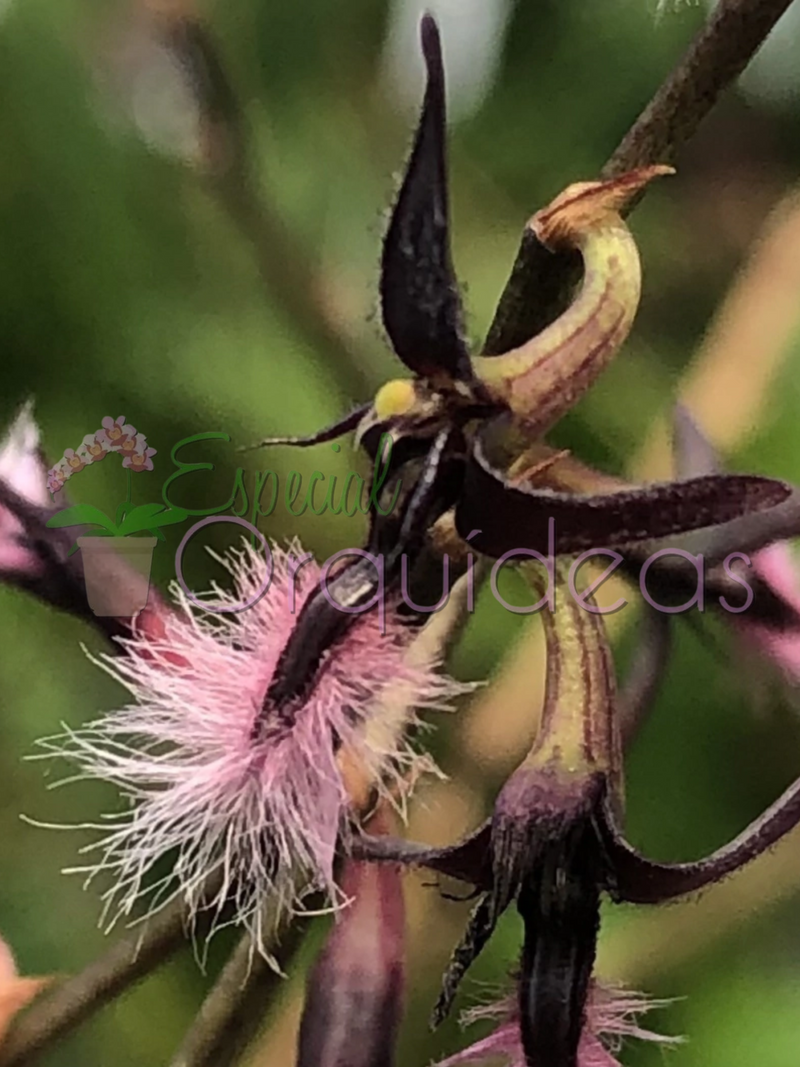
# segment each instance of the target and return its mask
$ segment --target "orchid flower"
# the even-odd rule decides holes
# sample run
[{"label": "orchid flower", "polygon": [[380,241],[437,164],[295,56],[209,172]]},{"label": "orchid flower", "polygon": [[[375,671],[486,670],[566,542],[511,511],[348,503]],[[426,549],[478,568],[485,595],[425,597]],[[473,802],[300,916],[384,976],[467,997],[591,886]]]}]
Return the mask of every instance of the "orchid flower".
[{"label": "orchid flower", "polygon": [[[607,181],[575,183],[529,221],[525,239],[552,253],[570,253],[583,261],[583,283],[575,300],[554,322],[515,349],[498,355],[470,355],[462,333],[463,311],[450,251],[445,139],[445,82],[440,40],[434,19],[423,17],[420,37],[427,68],[427,86],[416,138],[383,246],[380,287],[382,320],[394,351],[415,377],[387,382],[375,397],[336,424],[308,437],[267,438],[261,444],[314,445],[352,430],[373,456],[388,433],[394,444],[393,464],[401,466],[439,450],[450,478],[459,473],[454,515],[455,540],[468,538],[471,548],[496,558],[517,549],[570,553],[597,547],[647,541],[769,510],[787,500],[791,490],[782,483],[749,475],[710,475],[662,485],[611,489],[600,481],[581,493],[555,488],[549,476],[563,455],[541,444],[541,438],[596,381],[628,335],[639,303],[641,271],[637,247],[620,213],[651,180],[672,170],[664,166],[646,167]],[[556,520],[551,544],[549,538],[550,518]]]},{"label": "orchid flower", "polygon": [[[278,918],[301,909],[309,892],[324,891],[333,907],[342,899],[333,873],[337,845],[355,811],[349,795],[363,792],[402,793],[415,770],[428,765],[399,730],[396,734],[370,728],[390,687],[404,687],[412,708],[448,709],[453,698],[472,689],[438,673],[437,664],[412,664],[406,656],[415,631],[392,609],[383,634],[376,612],[360,615],[321,666],[286,658],[286,644],[298,625],[297,612],[322,624],[319,568],[306,557],[274,548],[271,585],[265,559],[248,546],[227,559],[235,590],[210,596],[194,609],[179,592],[178,610],[166,618],[163,636],[119,638],[125,656],[101,655],[96,661],[130,692],[130,702],[87,726],[41,742],[48,756],[67,757],[86,775],[113,782],[130,803],[126,811],[101,823],[99,839],[88,847],[84,874],[110,878],[105,897],[108,920],[130,915],[141,898],[150,898],[153,909],[180,895],[191,911],[199,910],[207,879],[220,874],[218,908],[233,899],[235,918],[251,931],[257,949],[269,960],[269,937],[264,925],[264,901],[273,901]],[[353,568],[346,567],[326,587],[336,601],[354,586]],[[172,871],[156,880],[155,874],[172,855]],[[298,689],[293,676],[300,668],[303,686]],[[413,712],[403,726],[413,725]]]},{"label": "orchid flower", "polygon": [[124,416],[119,416],[116,420],[108,416],[102,419],[102,428],[97,435],[107,442],[110,448],[115,451],[120,450],[125,443],[135,439],[137,430],[130,424],[126,424]]},{"label": "orchid flower", "polygon": [[[524,925],[517,1004],[520,1043],[529,1067],[578,1067],[591,987],[602,894],[618,901],[653,905],[691,894],[730,875],[764,852],[800,822],[800,779],[759,818],[729,845],[698,861],[669,865],[647,859],[624,839],[621,748],[613,666],[601,616],[585,610],[568,593],[568,565],[556,563],[557,609],[541,612],[547,641],[546,683],[541,724],[530,753],[500,790],[491,819],[460,843],[440,849],[366,835],[354,849],[358,857],[424,866],[474,885],[479,898],[461,942],[452,957],[434,1013],[437,1024],[448,1013],[464,973],[488,941],[502,912],[515,903]],[[534,585],[541,586],[541,574],[527,568]]]},{"label": "orchid flower", "polygon": [[[789,525],[800,531],[800,493],[784,483],[752,475],[708,473],[654,486],[626,485],[546,446],[540,438],[596,381],[629,333],[638,304],[641,284],[639,254],[621,213],[638,191],[671,168],[647,167],[608,181],[574,184],[530,220],[524,238],[548,255],[567,252],[583,262],[584,280],[577,298],[554,322],[508,353],[470,356],[462,331],[463,311],[450,251],[445,138],[446,125],[444,69],[437,25],[429,15],[421,22],[421,42],[427,68],[427,85],[415,141],[383,246],[380,286],[383,323],[395,352],[415,378],[385,383],[371,404],[364,404],[336,424],[308,437],[267,438],[260,444],[315,445],[352,431],[373,456],[388,457],[389,480],[383,491],[386,500],[401,479],[408,500],[394,546],[385,534],[392,524],[380,523],[389,551],[384,575],[388,588],[399,581],[401,556],[428,552],[463,558],[469,549],[496,559],[514,553],[570,554],[608,546],[625,547],[627,565],[634,570],[665,540],[713,528],[737,550],[755,542],[767,543],[775,526]],[[659,560],[651,573],[686,584],[686,560]],[[301,646],[308,638],[300,625],[291,640]],[[318,654],[325,642],[321,636],[314,639]]]},{"label": "orchid flower", "polygon": [[147,446],[145,436],[139,433],[133,442],[127,442],[131,445],[130,449],[124,445],[120,450],[125,457],[122,462],[122,466],[136,472],[147,470],[151,472],[154,468],[152,457],[158,450]]},{"label": "orchid flower", "polygon": [[96,434],[90,434],[85,436],[81,445],[78,450],[78,454],[85,458],[85,462],[98,462],[104,459],[109,453],[111,449],[109,441],[102,432],[98,431]]}]

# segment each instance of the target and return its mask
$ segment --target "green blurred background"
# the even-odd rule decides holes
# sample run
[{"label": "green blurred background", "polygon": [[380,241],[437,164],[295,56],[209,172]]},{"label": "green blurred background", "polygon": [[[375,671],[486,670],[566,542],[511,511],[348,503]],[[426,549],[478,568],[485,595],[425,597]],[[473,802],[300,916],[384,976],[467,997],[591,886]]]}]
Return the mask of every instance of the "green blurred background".
[{"label": "green blurred background", "polygon": [[[418,7],[379,0],[301,0],[293,5],[242,0],[192,10],[187,3],[6,0],[0,7],[0,396],[3,423],[31,395],[52,461],[111,416],[124,413],[158,450],[154,471],[135,479],[135,501],[158,500],[174,442],[194,433],[221,430],[232,440],[202,449],[217,469],[181,482],[181,500],[199,509],[221,504],[230,494],[236,469],[310,470],[341,475],[364,462],[347,449],[236,454],[234,448],[270,433],[310,433],[402,371],[382,338],[376,311],[377,267],[384,220],[408,146],[421,90],[421,67],[412,39]],[[696,6],[658,14],[648,1],[466,0],[440,6],[452,91],[451,166],[455,260],[465,288],[471,337],[480,345],[528,216],[571,181],[593,177],[705,16]],[[800,37],[790,19],[737,91],[728,95],[680,159],[678,176],[658,184],[632,220],[646,269],[642,308],[633,336],[598,388],[559,428],[553,440],[612,472],[628,471],[654,419],[668,412],[681,378],[771,209],[791,188],[800,169]],[[18,818],[81,824],[116,805],[112,791],[80,784],[48,793],[45,765],[24,761],[37,739],[113,706],[123,697],[81,651],[103,646],[94,631],[15,592],[0,589],[0,835],[5,859],[0,886],[0,926],[26,974],[74,973],[108,943],[97,927],[99,896],[59,870],[74,864],[85,833],[36,829]],[[674,1067],[788,1067],[800,1046],[800,859],[798,841],[780,860],[725,886],[716,901],[647,913],[608,908],[601,953],[604,972],[674,1001],[652,1025],[690,1039],[675,1050],[630,1046],[625,1063],[654,1064],[667,1055]],[[765,680],[719,623],[705,618],[699,626],[680,620],[667,685],[628,759],[629,829],[634,841],[663,859],[692,859],[736,834],[800,769],[800,722],[792,693]],[[49,1067],[130,1067],[168,1062],[232,941],[228,934],[215,941],[205,977],[187,951],[39,1060]],[[251,152],[258,224],[202,153],[195,90],[158,38],[158,25],[177,14],[201,15],[211,28],[243,109]],[[764,382],[757,349],[737,388],[763,393],[758,422],[737,429],[731,463],[800,481],[800,330],[788,331],[776,373]],[[451,837],[481,817],[526,731],[484,761],[481,735],[468,705],[440,724],[434,747],[453,784],[430,793],[412,828],[424,835],[428,818]],[[440,971],[466,912],[418,883],[411,898],[411,993],[400,1064],[419,1067],[463,1041],[454,1022],[432,1037],[425,1026]],[[492,676],[525,623],[484,599],[451,663],[468,680]],[[280,505],[259,527],[276,540],[295,534],[321,557],[362,540],[361,518],[289,517]],[[295,976],[265,1020],[265,1039],[251,1063],[289,1065],[299,995]],[[501,986],[515,961],[517,926],[509,919],[463,989],[462,1007]],[[69,484],[73,498],[111,509],[125,495],[123,472],[106,463]],[[154,569],[162,587],[175,575],[172,553],[160,546]],[[196,544],[188,564],[198,585],[215,573]],[[633,629],[617,627],[621,661],[629,653]],[[711,402],[723,415],[730,398],[722,389]],[[758,313],[771,319],[769,288]]]}]

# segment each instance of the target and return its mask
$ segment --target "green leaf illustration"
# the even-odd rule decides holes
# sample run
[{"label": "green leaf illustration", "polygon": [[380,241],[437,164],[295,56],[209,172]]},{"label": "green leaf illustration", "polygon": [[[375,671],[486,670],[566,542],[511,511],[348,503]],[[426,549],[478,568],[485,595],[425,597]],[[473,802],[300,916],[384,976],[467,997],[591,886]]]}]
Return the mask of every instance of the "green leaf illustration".
[{"label": "green leaf illustration", "polygon": [[46,525],[51,528],[61,528],[84,524],[101,526],[112,534],[117,532],[116,524],[97,507],[85,504],[79,504],[63,510],[55,514],[47,521]]},{"label": "green leaf illustration", "polygon": [[154,534],[159,527],[180,522],[187,518],[188,512],[179,508],[168,508],[162,503],[141,505],[128,512],[119,528],[118,533],[123,536],[147,530]]}]

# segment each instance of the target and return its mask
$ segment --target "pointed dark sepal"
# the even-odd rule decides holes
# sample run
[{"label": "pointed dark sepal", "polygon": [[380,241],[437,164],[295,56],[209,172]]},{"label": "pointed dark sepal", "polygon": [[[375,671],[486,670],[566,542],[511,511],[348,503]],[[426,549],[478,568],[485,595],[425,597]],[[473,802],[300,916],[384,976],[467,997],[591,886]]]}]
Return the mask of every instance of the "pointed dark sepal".
[{"label": "pointed dark sepal", "polygon": [[[512,485],[499,467],[488,458],[486,443],[487,432],[494,434],[496,427],[490,425],[477,435],[471,457],[466,466],[464,488],[456,512],[456,528],[463,538],[475,530],[480,531],[469,540],[474,549],[496,558],[516,549],[531,549],[542,553],[571,554],[598,547],[623,546],[642,541],[653,541],[674,535],[735,520],[745,516],[753,521],[784,504],[793,492],[784,482],[752,475],[714,475],[617,492],[582,496],[545,490],[525,489]],[[552,545],[549,538],[550,520],[554,520]]]},{"label": "pointed dark sepal", "polygon": [[380,286],[383,323],[397,355],[414,373],[425,376],[445,373],[454,378],[472,378],[468,351],[462,336],[463,315],[457,281],[451,261],[445,139],[446,131],[445,80],[439,31],[433,17],[425,15],[421,24],[422,48],[427,69],[427,88],[414,146],[383,245]]},{"label": "pointed dark sepal", "polygon": [[[746,588],[723,562],[733,552],[751,553],[777,540],[800,534],[800,495],[795,487],[790,487],[790,493],[784,501],[763,512],[743,517],[689,536],[684,542],[678,541],[668,547],[685,549],[696,556],[701,553],[706,564],[704,582],[706,599],[714,606],[744,604]],[[694,477],[718,473],[721,467],[715,450],[687,409],[680,404],[675,407],[673,418],[673,447],[676,471],[680,477]],[[659,604],[678,605],[690,602],[697,592],[698,574],[691,560],[675,553],[652,561],[647,574],[647,589]],[[742,560],[739,577],[745,578],[752,593],[752,601],[747,609],[747,618],[778,630],[797,629],[800,624],[795,606],[753,569],[747,568]],[[658,545],[645,544],[628,548],[625,552],[625,570],[638,581],[641,570]]]},{"label": "pointed dark sepal", "polygon": [[351,848],[352,856],[376,862],[392,862],[414,867],[424,867],[444,876],[451,877],[472,885],[479,890],[487,891],[492,887],[491,838],[491,820],[487,820],[479,829],[457,844],[440,848],[435,848],[419,843],[391,837],[378,837],[364,834],[354,839]]},{"label": "pointed dark sepal", "polygon": [[488,942],[495,928],[498,918],[494,901],[490,893],[481,897],[471,912],[465,932],[453,953],[443,976],[441,991],[431,1014],[430,1024],[432,1029],[436,1029],[449,1015],[461,982],[467,971]]},{"label": "pointed dark sepal", "polygon": [[270,447],[280,445],[298,447],[309,447],[334,440],[349,432],[353,432],[371,408],[371,403],[365,403],[346,416],[329,426],[308,436],[284,436],[268,437],[255,444],[246,446],[240,446],[236,451],[243,452],[251,451],[264,447]]},{"label": "pointed dark sepal", "polygon": [[639,904],[657,904],[695,893],[728,877],[774,846],[800,823],[800,778],[783,793],[781,797],[733,841],[701,860],[680,864],[662,863],[648,859],[626,840],[614,813],[607,808],[599,827],[605,853],[613,871],[613,880],[608,889],[615,900]]},{"label": "pointed dark sepal", "polygon": [[[800,489],[791,485],[785,499],[766,511],[734,518],[719,527],[710,529],[704,537],[693,539],[697,546],[694,551],[702,550],[708,560],[718,562],[734,551],[753,552],[771,543],[800,535]],[[722,469],[719,458],[713,446],[691,414],[682,404],[676,404],[673,415],[673,447],[675,468],[680,478],[719,473]],[[763,595],[764,599],[776,595],[765,585],[756,599]],[[755,604],[748,610],[757,611],[759,607]]]}]

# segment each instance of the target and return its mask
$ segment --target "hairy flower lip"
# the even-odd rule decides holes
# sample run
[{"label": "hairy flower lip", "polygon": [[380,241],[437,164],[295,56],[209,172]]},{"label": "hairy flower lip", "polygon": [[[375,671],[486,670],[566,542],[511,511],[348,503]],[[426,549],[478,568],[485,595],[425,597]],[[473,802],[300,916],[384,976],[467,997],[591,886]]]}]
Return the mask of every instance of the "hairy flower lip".
[{"label": "hairy flower lip", "polygon": [[[621,1038],[628,1037],[668,1045],[679,1043],[681,1038],[667,1037],[642,1028],[636,1016],[652,1009],[666,1006],[670,1002],[654,1000],[619,988],[604,986],[594,979],[589,990],[585,1023],[578,1050],[578,1067],[620,1067],[613,1053]],[[504,1056],[508,1067],[524,1067],[525,1055],[521,1042],[518,994],[494,1004],[481,1005],[462,1013],[462,1025],[492,1020],[498,1025],[494,1031],[471,1046],[437,1063],[434,1067],[460,1067],[483,1062],[491,1057]]]},{"label": "hairy flower lip", "polygon": [[[78,869],[91,880],[101,874],[111,882],[104,895],[106,923],[130,914],[144,897],[154,909],[179,896],[193,915],[200,909],[202,888],[218,872],[221,880],[217,903],[230,902],[235,921],[248,928],[257,950],[271,963],[267,921],[303,911],[310,892],[327,891],[331,909],[340,905],[334,871],[338,845],[348,837],[348,820],[357,816],[349,771],[339,760],[345,748],[363,769],[359,797],[390,797],[401,806],[419,773],[434,766],[412,746],[406,733],[419,723],[414,709],[447,710],[453,698],[472,689],[439,673],[439,656],[418,659],[411,655],[413,632],[392,614],[385,639],[379,639],[378,619],[371,613],[350,631],[291,723],[253,739],[252,724],[296,618],[287,593],[296,576],[298,604],[310,596],[319,576],[307,565],[295,576],[292,556],[273,546],[273,585],[278,594],[262,598],[247,612],[222,617],[219,610],[248,598],[263,585],[266,560],[244,540],[242,550],[227,557],[236,588],[204,598],[209,614],[177,593],[182,610],[169,615],[161,637],[142,635],[120,641],[125,655],[95,657],[97,663],[129,689],[132,701],[80,728],[41,742],[42,758],[67,758],[82,770],[81,776],[111,781],[131,803],[113,817],[92,827],[100,833],[84,850],[89,857]],[[404,695],[401,706],[389,706],[388,693],[396,687]],[[268,917],[263,908],[267,898],[275,905]],[[172,866],[162,866],[166,856],[175,857]]]}]

